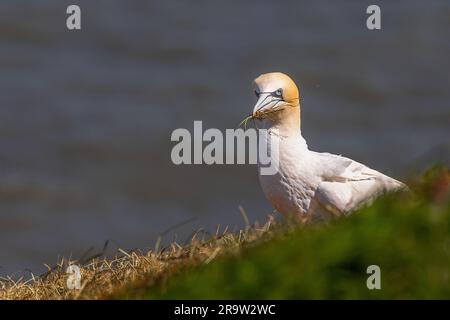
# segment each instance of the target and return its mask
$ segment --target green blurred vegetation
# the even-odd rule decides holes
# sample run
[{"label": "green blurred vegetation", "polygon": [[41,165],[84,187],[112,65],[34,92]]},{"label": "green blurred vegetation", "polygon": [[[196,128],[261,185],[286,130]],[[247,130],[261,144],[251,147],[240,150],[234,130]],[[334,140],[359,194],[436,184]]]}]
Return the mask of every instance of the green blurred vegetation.
[{"label": "green blurred vegetation", "polygon": [[[122,297],[160,299],[350,299],[413,299],[450,298],[450,207],[448,192],[450,178],[449,169],[435,168],[413,182],[413,194],[398,194],[380,199],[372,206],[363,209],[349,217],[338,220],[326,225],[298,228],[275,239],[252,248],[247,248],[238,256],[225,256],[208,265],[193,268],[140,290],[139,294],[128,292]],[[381,290],[367,290],[367,266],[375,264],[381,267]]]}]

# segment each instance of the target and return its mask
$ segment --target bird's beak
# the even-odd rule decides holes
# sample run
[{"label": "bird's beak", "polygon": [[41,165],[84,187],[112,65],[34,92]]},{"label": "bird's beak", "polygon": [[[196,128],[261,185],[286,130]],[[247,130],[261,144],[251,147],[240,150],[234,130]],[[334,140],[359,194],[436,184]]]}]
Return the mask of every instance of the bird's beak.
[{"label": "bird's beak", "polygon": [[252,115],[252,118],[257,119],[263,119],[264,117],[264,113],[265,113],[275,107],[280,100],[275,98],[269,93],[264,93],[259,96],[259,98],[254,107]]}]

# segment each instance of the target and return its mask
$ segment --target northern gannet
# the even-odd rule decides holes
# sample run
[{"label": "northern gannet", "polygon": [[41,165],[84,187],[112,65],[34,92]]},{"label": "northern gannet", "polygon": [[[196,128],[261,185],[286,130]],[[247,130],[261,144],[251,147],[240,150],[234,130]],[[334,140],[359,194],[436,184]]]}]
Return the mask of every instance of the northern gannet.
[{"label": "northern gannet", "polygon": [[255,87],[255,93],[258,98],[251,117],[260,121],[262,128],[268,130],[268,147],[276,141],[279,154],[271,154],[271,157],[278,157],[278,171],[273,175],[262,175],[260,166],[259,171],[260,182],[265,195],[275,208],[279,212],[286,216],[293,217],[302,222],[308,222],[320,220],[327,220],[332,217],[347,215],[362,206],[371,202],[383,193],[399,190],[408,188],[404,184],[364,165],[345,157],[328,153],[322,153],[311,151],[301,133],[299,90],[293,80],[288,76],[279,72],[274,72],[261,75],[254,80]]}]

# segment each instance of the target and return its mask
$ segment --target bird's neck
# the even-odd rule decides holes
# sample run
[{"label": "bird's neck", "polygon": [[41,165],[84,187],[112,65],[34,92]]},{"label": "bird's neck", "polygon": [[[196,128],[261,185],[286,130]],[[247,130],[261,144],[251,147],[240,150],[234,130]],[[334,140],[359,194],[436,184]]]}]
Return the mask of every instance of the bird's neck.
[{"label": "bird's neck", "polygon": [[262,127],[270,131],[275,132],[281,136],[286,137],[296,137],[301,136],[301,130],[300,107],[298,106],[287,109],[283,111],[278,115],[277,119],[272,120],[268,119],[264,119],[262,122]]}]

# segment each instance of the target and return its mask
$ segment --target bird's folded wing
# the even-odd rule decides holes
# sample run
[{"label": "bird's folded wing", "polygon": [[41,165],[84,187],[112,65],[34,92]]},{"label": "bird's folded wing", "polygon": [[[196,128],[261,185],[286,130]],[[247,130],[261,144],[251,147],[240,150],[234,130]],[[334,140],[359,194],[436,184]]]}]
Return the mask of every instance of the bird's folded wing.
[{"label": "bird's folded wing", "polygon": [[316,189],[315,196],[316,201],[328,210],[334,213],[346,214],[357,209],[363,205],[371,202],[381,194],[385,192],[404,188],[405,186],[400,182],[353,160],[340,156],[327,153],[317,153],[323,168],[326,168],[322,172],[322,180]]},{"label": "bird's folded wing", "polygon": [[324,181],[337,182],[357,181],[364,180],[374,180],[380,176],[384,176],[383,174],[355,161],[345,157],[328,153],[316,153],[317,161],[321,166],[322,170],[320,175]]}]

